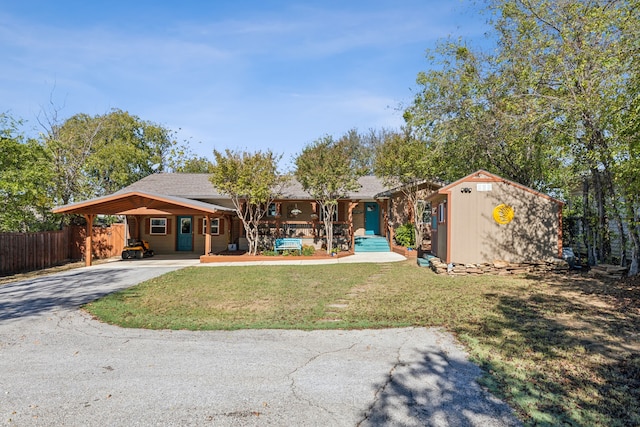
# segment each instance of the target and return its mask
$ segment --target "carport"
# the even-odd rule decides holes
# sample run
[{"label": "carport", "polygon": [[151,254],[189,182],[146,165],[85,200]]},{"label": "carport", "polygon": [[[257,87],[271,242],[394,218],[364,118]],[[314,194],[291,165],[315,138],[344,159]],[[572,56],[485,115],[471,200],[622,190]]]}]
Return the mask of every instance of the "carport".
[{"label": "carport", "polygon": [[233,209],[195,200],[185,198],[138,191],[134,191],[114,194],[58,207],[53,209],[53,213],[64,214],[74,214],[81,215],[86,219],[85,263],[89,267],[92,263],[92,255],[91,251],[93,240],[93,232],[92,228],[94,220],[97,215],[116,215],[133,216],[136,220],[136,228],[139,232],[137,218],[149,215],[191,215],[195,214],[202,215],[206,218],[205,247],[205,256],[211,246],[210,224],[212,219],[223,217],[231,218],[234,214]]}]

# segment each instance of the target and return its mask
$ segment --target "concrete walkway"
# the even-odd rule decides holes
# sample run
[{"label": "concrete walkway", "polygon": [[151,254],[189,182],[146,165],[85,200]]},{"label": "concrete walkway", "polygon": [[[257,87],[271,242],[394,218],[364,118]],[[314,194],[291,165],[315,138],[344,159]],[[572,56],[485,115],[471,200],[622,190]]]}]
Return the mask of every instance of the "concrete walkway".
[{"label": "concrete walkway", "polygon": [[252,261],[203,263],[199,265],[205,267],[226,266],[261,265],[306,265],[329,264],[362,263],[383,263],[403,261],[408,258],[394,252],[363,252],[344,257],[324,258],[315,260],[305,259],[295,259],[298,257],[292,256],[286,260],[268,260]]},{"label": "concrete walkway", "polygon": [[479,387],[475,381],[480,372],[450,335],[441,329],[413,328],[378,330],[292,331],[276,330],[212,331],[206,332],[124,329],[100,323],[78,309],[78,305],[186,265],[197,265],[197,260],[183,260],[176,265],[161,262],[113,262],[0,286],[0,425],[15,426],[149,426],[153,425],[192,426],[388,426],[519,426],[510,409]]}]

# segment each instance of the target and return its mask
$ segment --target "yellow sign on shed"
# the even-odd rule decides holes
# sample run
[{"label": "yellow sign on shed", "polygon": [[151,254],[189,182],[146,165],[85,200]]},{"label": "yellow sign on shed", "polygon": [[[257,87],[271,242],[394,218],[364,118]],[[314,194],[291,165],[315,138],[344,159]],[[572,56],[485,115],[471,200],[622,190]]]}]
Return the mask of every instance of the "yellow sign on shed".
[{"label": "yellow sign on shed", "polygon": [[514,216],[514,210],[511,206],[504,204],[500,204],[494,208],[493,213],[493,217],[495,221],[499,224],[508,224],[513,220]]}]

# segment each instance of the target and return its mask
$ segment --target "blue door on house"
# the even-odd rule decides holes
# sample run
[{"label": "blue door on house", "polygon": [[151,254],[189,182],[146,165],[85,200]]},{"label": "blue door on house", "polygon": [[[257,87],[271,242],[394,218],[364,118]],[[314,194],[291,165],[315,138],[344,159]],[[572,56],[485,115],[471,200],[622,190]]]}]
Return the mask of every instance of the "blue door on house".
[{"label": "blue door on house", "polygon": [[380,235],[380,226],[378,204],[376,203],[365,203],[365,235]]},{"label": "blue door on house", "polygon": [[178,216],[178,228],[177,247],[177,251],[193,251],[193,231],[192,216]]}]

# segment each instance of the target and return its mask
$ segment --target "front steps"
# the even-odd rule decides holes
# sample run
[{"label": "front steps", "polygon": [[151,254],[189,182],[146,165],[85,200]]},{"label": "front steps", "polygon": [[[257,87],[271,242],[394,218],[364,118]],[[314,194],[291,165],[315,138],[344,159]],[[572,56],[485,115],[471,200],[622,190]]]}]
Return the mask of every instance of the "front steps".
[{"label": "front steps", "polygon": [[389,245],[387,241],[384,237],[378,236],[356,236],[354,240],[355,240],[354,248],[354,252],[390,252],[391,250]]}]

